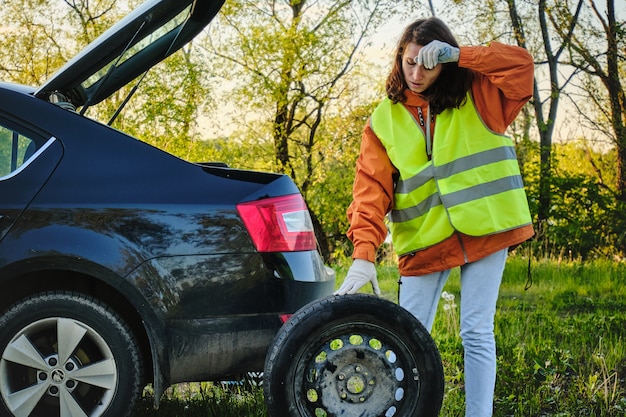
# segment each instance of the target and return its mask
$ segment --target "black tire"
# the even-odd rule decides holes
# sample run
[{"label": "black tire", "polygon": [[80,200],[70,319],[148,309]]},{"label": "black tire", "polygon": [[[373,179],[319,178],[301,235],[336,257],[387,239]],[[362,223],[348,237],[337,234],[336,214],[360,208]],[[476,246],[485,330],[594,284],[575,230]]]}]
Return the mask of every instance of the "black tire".
[{"label": "black tire", "polygon": [[290,318],[277,334],[266,358],[263,384],[268,413],[273,417],[329,417],[333,416],[352,417],[430,417],[438,415],[443,400],[444,382],[443,369],[439,353],[430,335],[418,320],[403,308],[389,301],[365,294],[325,297],[306,305]]},{"label": "black tire", "polygon": [[133,334],[123,320],[109,308],[96,300],[81,294],[65,292],[50,292],[37,294],[18,302],[0,316],[0,387],[1,415],[20,417],[86,416],[93,417],[123,417],[130,414],[141,390],[142,370],[141,357]]}]

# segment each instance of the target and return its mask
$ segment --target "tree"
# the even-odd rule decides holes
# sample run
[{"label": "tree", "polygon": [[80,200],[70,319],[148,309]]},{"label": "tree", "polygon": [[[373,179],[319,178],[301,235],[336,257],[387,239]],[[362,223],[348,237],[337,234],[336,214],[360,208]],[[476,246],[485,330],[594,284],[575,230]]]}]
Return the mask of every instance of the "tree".
[{"label": "tree", "polygon": [[[0,3],[0,17],[4,27],[4,36],[0,40],[0,72],[3,80],[37,86],[48,78],[83,47],[92,41],[138,4],[140,0],[117,1],[113,0],[91,1],[86,0],[40,1],[15,0]],[[201,66],[206,59],[192,43],[151,70],[141,82],[141,94],[137,94],[115,122],[116,126],[152,144],[181,157],[189,158],[194,157],[194,142],[199,138],[198,115],[203,106],[210,104],[208,83]],[[87,111],[87,115],[104,122],[108,122],[133,86],[129,86],[121,90],[110,98]]]},{"label": "tree", "polygon": [[575,93],[570,96],[573,107],[577,109],[579,118],[590,131],[600,132],[604,137],[608,137],[616,152],[615,175],[616,180],[611,183],[604,182],[602,172],[598,171],[598,185],[614,195],[613,210],[607,213],[605,222],[611,226],[613,235],[623,236],[615,241],[614,250],[626,252],[626,217],[624,213],[626,206],[626,94],[624,88],[624,78],[626,74],[626,57],[624,53],[626,41],[625,22],[617,18],[614,0],[606,0],[604,7],[594,0],[576,0],[571,2],[556,2],[547,10],[547,14],[558,37],[566,47],[567,55],[560,62],[561,66],[572,68],[574,73],[578,74]]},{"label": "tree", "polygon": [[[572,72],[569,77],[562,77],[559,61],[567,46],[566,38],[571,34],[577,20],[578,12],[569,25],[564,25],[560,29],[566,36],[554,48],[552,41],[554,29],[548,25],[549,15],[553,9],[546,0],[538,0],[537,15],[541,36],[541,40],[538,45],[542,51],[543,61],[539,61],[538,64],[547,66],[547,70],[550,87],[546,98],[542,100],[538,79],[535,80],[533,100],[532,101],[539,139],[540,162],[537,211],[537,224],[539,236],[543,236],[547,233],[546,229],[546,222],[555,214],[551,212],[553,206],[552,197],[553,187],[552,183],[553,173],[552,167],[553,159],[552,155],[554,130],[559,105],[562,94],[575,76],[577,72]],[[528,49],[525,27],[518,13],[518,7],[515,0],[507,0],[510,19],[518,45]],[[547,112],[543,109],[547,106]]]},{"label": "tree", "polygon": [[[337,117],[348,109],[351,101],[360,96],[356,82],[358,54],[372,32],[397,12],[398,2],[387,0],[335,0],[317,1],[295,0],[283,1],[268,0],[256,2],[234,1],[225,4],[207,42],[207,49],[220,58],[215,67],[230,82],[237,80],[231,96],[244,119],[250,116],[250,110],[257,112],[250,122],[255,126],[253,135],[267,135],[262,140],[272,143],[274,155],[273,169],[291,176],[299,187],[308,202],[313,201],[314,185],[319,172],[328,173],[327,155],[320,146],[324,142],[322,132],[330,132],[323,125],[326,117]],[[309,204],[316,228],[316,233],[326,260],[330,255],[317,210]]]},{"label": "tree", "polygon": [[55,72],[72,54],[76,47],[68,32],[68,28],[59,23],[66,20],[68,12],[62,3],[56,2],[50,4],[46,2],[6,1],[0,3],[0,21],[2,25],[3,32],[0,38],[0,76],[3,81],[32,85],[37,85]]},{"label": "tree", "polygon": [[[200,139],[199,115],[202,109],[211,103],[210,88],[202,67],[205,60],[201,50],[194,43],[190,43],[158,65],[152,68],[140,82],[139,93],[134,95],[124,110],[112,125],[163,150],[188,160],[199,161],[205,159],[198,151],[196,144]],[[97,111],[104,120],[109,120],[135,84],[131,83],[109,99],[97,106]]]},{"label": "tree", "polygon": [[[621,203],[626,203],[626,94],[624,78],[626,74],[626,22],[616,19],[615,0],[606,0],[606,7],[603,11],[594,0],[577,0],[574,9],[566,2],[557,2],[550,11],[549,16],[557,33],[567,47],[568,57],[562,63],[571,66],[584,75],[578,87],[585,95],[585,102],[594,104],[595,112],[590,115],[585,107],[578,104],[579,100],[573,100],[573,104],[579,109],[581,114],[591,127],[610,137],[617,151],[616,169],[617,173],[616,196]],[[597,89],[601,86],[605,91]],[[593,118],[592,115],[601,115]]]}]

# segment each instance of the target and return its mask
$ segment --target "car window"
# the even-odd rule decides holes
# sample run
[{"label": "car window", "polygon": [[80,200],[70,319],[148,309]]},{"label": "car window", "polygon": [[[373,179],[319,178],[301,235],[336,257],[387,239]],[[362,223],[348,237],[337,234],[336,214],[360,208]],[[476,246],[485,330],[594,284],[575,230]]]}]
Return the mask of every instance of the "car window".
[{"label": "car window", "polygon": [[151,33],[145,38],[126,51],[119,59],[117,58],[112,62],[109,63],[82,83],[82,86],[86,89],[99,82],[102,78],[106,76],[113,65],[118,66],[157,42],[167,34],[172,31],[181,27],[181,26],[189,16],[193,5],[190,5],[168,22],[162,26],[158,27],[155,31]]},{"label": "car window", "polygon": [[19,169],[32,157],[38,148],[37,141],[5,126],[0,125],[0,178],[10,175]]}]

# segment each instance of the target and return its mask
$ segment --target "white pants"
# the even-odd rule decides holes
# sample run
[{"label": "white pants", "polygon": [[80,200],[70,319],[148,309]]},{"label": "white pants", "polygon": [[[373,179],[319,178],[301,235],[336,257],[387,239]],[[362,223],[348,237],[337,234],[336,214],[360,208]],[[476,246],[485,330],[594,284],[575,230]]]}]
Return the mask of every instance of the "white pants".
[{"label": "white pants", "polygon": [[[466,405],[466,417],[491,417],[493,413],[493,398],[496,375],[496,352],[494,332],[494,319],[498,295],[508,251],[504,249],[477,261],[461,266],[460,324],[461,328],[460,333],[464,349],[464,362]],[[432,328],[437,308],[444,285],[451,271],[447,270],[418,277],[400,277],[399,304],[413,314],[430,332]]]}]

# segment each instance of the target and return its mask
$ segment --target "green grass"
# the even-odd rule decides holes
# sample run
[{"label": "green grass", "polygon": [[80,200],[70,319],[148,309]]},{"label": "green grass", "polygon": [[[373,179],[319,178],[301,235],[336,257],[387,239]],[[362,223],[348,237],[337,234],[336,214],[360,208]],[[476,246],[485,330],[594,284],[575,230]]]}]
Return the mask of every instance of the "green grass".
[{"label": "green grass", "polygon": [[[498,349],[498,380],[496,390],[496,416],[621,416],[626,415],[626,287],[626,266],[605,262],[559,264],[547,261],[530,263],[532,284],[527,290],[528,261],[518,258],[510,258],[505,272],[496,319],[496,337]],[[447,311],[441,311],[433,335],[438,345],[446,367],[447,388],[444,409],[446,416],[462,416],[462,367],[460,338],[448,330],[450,326],[446,321]],[[458,294],[459,280],[456,276],[449,284],[449,291]]]},{"label": "green grass", "polygon": [[[498,351],[498,377],[495,396],[495,417],[541,417],[545,416],[616,417],[626,415],[626,265],[611,262],[559,263],[552,261],[533,261],[530,265],[532,284],[528,289],[528,260],[512,255],[505,270],[496,317],[496,335]],[[224,390],[220,385],[203,384],[183,384],[169,388],[158,411],[151,410],[151,396],[147,393],[135,417],[187,416],[192,417],[266,416],[260,388],[250,389]],[[454,271],[443,290],[456,296],[455,300],[442,299],[432,335],[439,348],[443,363],[446,381],[444,402],[441,415],[449,417],[464,416],[462,346],[458,331],[458,300],[460,285],[458,271]],[[379,283],[384,297],[397,302],[397,273],[395,266],[379,266]],[[338,286],[348,267],[337,267]]]},{"label": "green grass", "polygon": [[158,410],[154,410],[152,391],[145,390],[144,395],[138,405],[133,417],[205,417],[213,416],[218,417],[267,417],[262,391],[261,387],[226,387],[219,383],[204,382],[200,383],[190,383],[180,384],[170,387],[165,393]]}]

